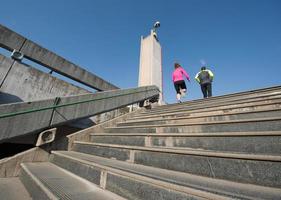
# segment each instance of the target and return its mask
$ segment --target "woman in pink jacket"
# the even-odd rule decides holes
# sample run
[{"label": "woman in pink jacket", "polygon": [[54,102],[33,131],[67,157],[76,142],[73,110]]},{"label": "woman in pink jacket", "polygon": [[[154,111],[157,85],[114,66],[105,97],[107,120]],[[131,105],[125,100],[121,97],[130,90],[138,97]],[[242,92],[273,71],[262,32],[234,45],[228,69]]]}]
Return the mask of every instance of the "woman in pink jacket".
[{"label": "woman in pink jacket", "polygon": [[173,72],[172,77],[172,79],[174,83],[175,89],[177,93],[176,97],[179,103],[180,101],[181,103],[181,97],[184,97],[187,90],[186,89],[186,85],[184,80],[184,76],[186,77],[189,82],[190,82],[190,80],[189,76],[185,70],[183,69],[179,63],[175,63],[174,65],[175,69]]}]

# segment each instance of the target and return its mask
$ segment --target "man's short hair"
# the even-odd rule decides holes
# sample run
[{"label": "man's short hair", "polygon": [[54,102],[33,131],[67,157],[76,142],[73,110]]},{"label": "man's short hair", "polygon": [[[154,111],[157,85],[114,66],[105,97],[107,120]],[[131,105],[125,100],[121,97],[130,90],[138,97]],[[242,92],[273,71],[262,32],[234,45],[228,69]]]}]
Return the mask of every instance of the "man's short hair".
[{"label": "man's short hair", "polygon": [[202,65],[201,70],[206,70],[206,68],[207,67],[203,66]]}]

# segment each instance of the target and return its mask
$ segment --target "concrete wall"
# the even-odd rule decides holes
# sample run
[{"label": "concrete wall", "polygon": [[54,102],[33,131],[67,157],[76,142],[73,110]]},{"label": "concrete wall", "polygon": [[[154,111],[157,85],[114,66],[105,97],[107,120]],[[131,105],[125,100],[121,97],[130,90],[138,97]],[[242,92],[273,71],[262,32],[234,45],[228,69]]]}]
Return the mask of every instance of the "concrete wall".
[{"label": "concrete wall", "polygon": [[23,102],[34,101],[53,98],[59,96],[67,96],[74,95],[90,93],[86,90],[78,87],[56,78],[49,74],[38,70],[32,67],[16,62],[11,59],[4,56],[0,54],[0,78],[1,82],[0,89],[0,104],[10,103],[17,102]]},{"label": "concrete wall", "polygon": [[155,39],[152,31],[151,30],[151,34],[145,38],[141,38],[140,60],[139,73],[139,84],[137,84],[141,87],[142,86],[155,85],[160,89],[160,93],[159,102],[163,102],[162,87],[162,56],[160,43]]},{"label": "concrete wall", "polygon": [[[52,114],[52,110],[41,111],[43,112],[30,113],[22,115],[13,116],[13,117],[0,118],[0,141],[3,140],[23,135],[37,130],[41,130],[46,127],[49,127]],[[54,99],[46,100],[28,103],[20,103],[0,105],[0,111],[1,115],[7,113],[12,113],[26,110],[30,110],[38,108],[46,107],[54,105]]]},{"label": "concrete wall", "polygon": [[60,74],[77,81],[83,84],[93,88],[99,91],[118,89],[118,87],[89,72],[85,70],[77,65],[59,56],[45,48],[42,47],[28,39],[1,25],[0,26],[0,46],[6,49],[11,51],[15,49],[23,53],[25,57],[52,70]]},{"label": "concrete wall", "polygon": [[[3,105],[0,106],[0,141],[4,142],[9,139],[29,134],[38,132],[49,127],[53,127],[74,121],[78,119],[82,119],[129,105],[157,96],[160,92],[156,86],[149,86],[147,87],[143,87],[131,89],[117,90],[104,92],[93,94],[86,94],[67,97],[62,97],[60,101],[57,105],[60,106],[67,104],[72,104],[67,106],[53,109],[49,109],[7,117],[3,117],[4,114],[19,112],[44,108],[53,106],[55,103],[54,99],[31,102],[19,103]],[[86,101],[82,103],[81,101]]]}]

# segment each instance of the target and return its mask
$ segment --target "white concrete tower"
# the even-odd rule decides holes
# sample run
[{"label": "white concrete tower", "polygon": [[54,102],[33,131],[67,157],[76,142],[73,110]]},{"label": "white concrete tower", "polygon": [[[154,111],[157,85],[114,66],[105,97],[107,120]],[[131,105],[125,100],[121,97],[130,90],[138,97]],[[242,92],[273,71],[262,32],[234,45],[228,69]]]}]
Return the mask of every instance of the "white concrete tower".
[{"label": "white concrete tower", "polygon": [[[142,35],[141,40],[140,57],[139,76],[139,80],[138,87],[142,86],[155,85],[160,88],[159,104],[163,104],[163,95],[162,74],[162,53],[161,46],[157,37],[156,33],[155,28],[151,31],[150,35],[144,38]],[[159,25],[160,27],[160,22]]]}]

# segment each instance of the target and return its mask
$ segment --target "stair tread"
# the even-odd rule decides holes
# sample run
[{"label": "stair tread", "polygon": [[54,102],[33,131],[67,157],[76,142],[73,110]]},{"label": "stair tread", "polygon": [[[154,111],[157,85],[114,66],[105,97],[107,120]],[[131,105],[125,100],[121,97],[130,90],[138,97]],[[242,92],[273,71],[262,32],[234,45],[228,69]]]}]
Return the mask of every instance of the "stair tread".
[{"label": "stair tread", "polygon": [[166,110],[175,110],[179,108],[183,109],[190,108],[190,109],[205,108],[217,107],[226,106],[230,106],[234,104],[240,104],[251,103],[269,100],[280,99],[281,92],[278,92],[278,93],[271,95],[273,94],[268,94],[260,96],[247,98],[223,100],[215,100],[207,102],[201,103],[203,102],[192,103],[192,101],[187,101],[180,104],[166,105],[162,105],[164,106],[154,108],[140,112],[143,114],[146,114]]},{"label": "stair tread", "polygon": [[180,154],[192,155],[205,156],[217,157],[230,158],[247,159],[252,160],[273,161],[281,161],[281,156],[277,155],[259,154],[252,154],[240,152],[226,152],[209,150],[197,149],[182,147],[164,147],[158,146],[152,147],[132,146],[126,145],[106,144],[102,143],[86,142],[80,141],[76,141],[73,143],[78,144],[91,145],[105,147],[113,148],[128,149],[146,151],[151,151],[167,153]]},{"label": "stair tread", "polygon": [[109,199],[116,200],[123,200],[125,199],[115,194],[108,191],[104,190],[93,184],[53,164],[49,162],[42,162],[38,163],[26,163],[22,164],[23,169],[26,170],[34,176],[46,187],[56,196],[59,198],[74,199],[89,199],[102,200],[106,199],[111,200]]},{"label": "stair tread", "polygon": [[213,133],[215,132],[209,133],[92,133],[89,135],[94,136],[149,136],[156,137],[160,136],[175,137],[181,136],[184,137],[188,137],[205,136],[214,137],[233,136],[238,136],[236,137],[245,136],[277,136],[281,135],[281,131],[261,131],[257,132],[223,132]]},{"label": "stair tread", "polygon": [[106,127],[105,130],[108,129],[119,129],[130,128],[128,129],[137,128],[150,128],[157,127],[182,126],[199,125],[215,124],[219,124],[244,123],[251,122],[266,121],[281,120],[281,116],[279,117],[272,117],[253,119],[247,119],[231,120],[217,121],[199,122],[183,123],[173,124],[169,124],[151,125],[142,125],[128,126],[110,127]]},{"label": "stair tread", "polygon": [[[137,116],[141,117],[158,116],[168,116],[174,113],[180,114],[183,113],[195,113],[199,111],[204,113],[205,112],[215,111],[219,110],[232,109],[244,108],[256,106],[262,106],[279,104],[280,102],[280,97],[275,97],[265,100],[258,100],[247,102],[242,102],[234,104],[230,102],[229,104],[217,105],[209,105],[193,107],[185,106],[180,105],[179,108],[175,109],[161,109],[157,110],[153,109],[146,111],[140,112],[135,115],[132,116],[132,118],[137,118]],[[267,101],[277,101],[278,99],[278,102],[270,102],[270,103]],[[251,104],[253,105],[248,105]]]},{"label": "stair tread", "polygon": [[138,118],[140,119],[131,118],[126,120],[127,121],[121,122],[116,123],[119,124],[128,123],[143,122],[160,121],[173,120],[190,119],[200,118],[209,117],[227,116],[246,114],[255,113],[273,112],[275,112],[281,110],[281,108],[277,108],[273,109],[265,109],[246,111],[241,111],[229,112],[217,114],[206,114],[200,115],[200,114],[193,116],[174,117],[172,118],[158,118],[160,117],[147,119]]},{"label": "stair tread", "polygon": [[25,200],[30,200],[32,199],[27,191],[24,186],[18,178],[12,177],[14,178],[0,178],[0,187],[1,199],[10,200],[20,200],[18,199]]},{"label": "stair tread", "polygon": [[249,184],[245,184],[222,180],[220,179],[204,177],[185,173],[179,172],[163,169],[147,166],[120,161],[114,159],[110,159],[82,153],[70,151],[55,151],[52,153],[65,156],[69,158],[78,160],[81,162],[89,162],[93,165],[99,165],[120,170],[125,173],[131,173],[155,179],[182,186],[219,194],[233,196],[233,191],[235,191],[238,196],[242,198],[246,196],[252,196],[261,195],[267,198],[270,197],[276,197],[281,195],[281,190],[277,188],[273,188],[254,185]]},{"label": "stair tread", "polygon": [[[235,97],[239,96],[244,97],[251,94],[257,94],[265,92],[265,94],[272,95],[278,94],[280,89],[280,86],[272,86],[274,87],[267,88],[263,88],[252,90],[242,92],[238,92],[226,94],[224,95],[214,96],[210,98],[206,99],[197,99],[186,102],[183,102],[183,104],[188,103],[196,103],[207,102],[211,100],[224,99],[224,98]],[[172,104],[164,105],[164,107],[166,107],[178,105],[178,103],[174,103]],[[259,97],[258,94],[257,97]]]}]

